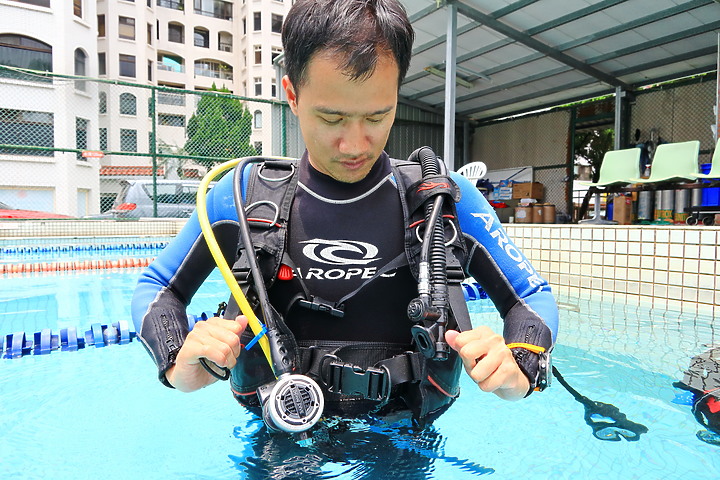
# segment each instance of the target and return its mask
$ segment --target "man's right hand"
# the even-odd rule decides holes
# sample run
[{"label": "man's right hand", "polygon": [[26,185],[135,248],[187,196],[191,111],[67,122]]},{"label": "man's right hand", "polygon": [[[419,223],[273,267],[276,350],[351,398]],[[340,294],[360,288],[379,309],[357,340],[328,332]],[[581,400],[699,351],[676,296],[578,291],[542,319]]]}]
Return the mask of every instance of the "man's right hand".
[{"label": "man's right hand", "polygon": [[201,357],[210,361],[221,367],[232,369],[235,365],[241,349],[240,336],[247,326],[247,318],[241,315],[234,320],[228,320],[215,317],[196,323],[186,338],[184,343],[179,352],[174,366],[167,370],[166,377],[169,383],[178,390],[185,392],[189,392],[197,390],[215,382],[217,379],[208,372],[200,362]]}]

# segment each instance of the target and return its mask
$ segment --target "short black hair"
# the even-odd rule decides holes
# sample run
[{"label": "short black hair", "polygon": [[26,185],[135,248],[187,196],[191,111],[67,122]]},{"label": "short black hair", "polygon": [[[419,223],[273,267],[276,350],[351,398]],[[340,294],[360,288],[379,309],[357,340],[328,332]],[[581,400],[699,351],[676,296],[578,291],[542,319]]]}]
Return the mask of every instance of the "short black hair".
[{"label": "short black hair", "polygon": [[399,68],[398,89],[406,75],[410,62],[414,33],[406,12],[399,0],[298,0],[291,8],[284,23],[282,33],[286,73],[297,91],[305,83],[308,64],[315,54],[322,52],[338,56],[341,60],[341,69],[353,80],[366,79],[373,75],[379,55],[390,54]]}]

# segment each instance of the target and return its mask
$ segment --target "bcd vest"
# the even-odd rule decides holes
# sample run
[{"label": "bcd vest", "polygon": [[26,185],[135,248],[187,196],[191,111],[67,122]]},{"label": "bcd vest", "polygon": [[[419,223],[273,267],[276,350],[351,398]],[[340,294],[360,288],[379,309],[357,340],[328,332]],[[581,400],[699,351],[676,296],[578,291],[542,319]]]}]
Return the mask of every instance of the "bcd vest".
[{"label": "bcd vest", "polygon": [[[419,425],[429,424],[447,409],[459,395],[459,380],[462,364],[457,353],[451,348],[447,361],[428,360],[412,345],[402,345],[377,342],[315,342],[305,345],[301,340],[298,344],[295,372],[312,377],[322,387],[325,398],[325,415],[354,415],[371,412],[381,414],[399,410],[410,410],[414,421]],[[256,257],[269,291],[279,276],[294,283],[294,294],[283,300],[284,305],[276,310],[286,312],[297,302],[301,307],[315,310],[318,315],[342,316],[343,303],[376,277],[407,264],[417,280],[421,243],[413,225],[421,224],[424,220],[423,204],[428,194],[424,188],[416,188],[423,182],[420,163],[391,159],[391,168],[398,190],[404,217],[404,253],[379,269],[375,276],[337,302],[327,302],[312,295],[297,276],[290,277],[293,263],[286,252],[287,232],[291,207],[298,183],[297,161],[268,159],[250,169],[244,204]],[[459,190],[449,177],[441,177],[446,187],[442,192],[450,201],[444,201],[443,215],[446,219],[446,247],[448,290],[450,309],[447,328],[465,330],[472,328],[460,282],[466,277],[462,267],[467,253],[455,210],[455,202],[459,200]],[[231,375],[231,388],[238,402],[249,408],[259,407],[256,389],[275,380],[260,347],[248,349],[243,348]],[[248,300],[261,318],[241,241],[233,272]],[[239,310],[231,296],[224,317],[235,318]],[[241,343],[246,346],[255,335],[248,329],[242,334]]]}]

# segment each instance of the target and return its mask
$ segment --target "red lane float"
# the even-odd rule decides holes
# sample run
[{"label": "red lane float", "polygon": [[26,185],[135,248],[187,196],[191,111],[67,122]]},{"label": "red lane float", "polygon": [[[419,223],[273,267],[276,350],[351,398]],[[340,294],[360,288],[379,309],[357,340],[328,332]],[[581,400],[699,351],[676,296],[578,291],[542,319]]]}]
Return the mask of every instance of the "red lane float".
[{"label": "red lane float", "polygon": [[138,268],[147,267],[154,260],[154,256],[149,258],[124,258],[117,260],[96,260],[74,261],[23,263],[0,263],[0,275],[10,274],[29,273],[72,271],[80,271],[102,269],[115,269]]}]

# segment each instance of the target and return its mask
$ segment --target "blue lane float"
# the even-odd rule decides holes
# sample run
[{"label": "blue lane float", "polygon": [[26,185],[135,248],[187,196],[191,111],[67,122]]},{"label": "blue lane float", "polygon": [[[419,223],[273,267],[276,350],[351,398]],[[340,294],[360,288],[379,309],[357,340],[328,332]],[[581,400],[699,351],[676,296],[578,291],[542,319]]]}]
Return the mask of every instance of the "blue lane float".
[{"label": "blue lane float", "polygon": [[[55,334],[49,327],[28,336],[25,332],[17,332],[5,335],[4,341],[0,343],[0,353],[4,359],[14,359],[29,355],[46,355],[56,350],[65,351],[75,351],[92,346],[99,348],[115,344],[124,345],[129,344],[136,336],[136,332],[131,330],[127,321],[121,321],[106,325],[98,323],[91,324],[90,329],[83,332],[79,335],[76,327],[63,328]],[[190,330],[198,321],[204,321],[211,317],[215,316],[215,312],[203,312],[199,315],[187,315]]]},{"label": "blue lane float", "polygon": [[[74,327],[63,328],[58,333],[54,333],[49,328],[36,332],[29,336],[24,332],[17,332],[6,335],[4,341],[0,343],[0,353],[4,359],[14,359],[29,355],[46,355],[56,350],[65,351],[75,351],[91,346],[98,348],[116,344],[123,345],[129,344],[136,336],[136,332],[130,330],[128,321],[123,320],[107,325],[96,323],[91,325],[89,329],[78,335],[78,330]],[[462,282],[465,301],[471,301],[480,300],[488,298],[486,293],[476,282]],[[216,315],[216,312],[203,312],[198,315],[187,314],[188,326],[191,330],[197,322],[206,320]]]},{"label": "blue lane float", "polygon": [[58,333],[54,334],[51,329],[44,329],[29,336],[24,332],[16,332],[5,336],[5,340],[0,346],[0,350],[4,359],[14,359],[29,355],[46,355],[56,350],[65,351],[76,351],[87,346],[93,346],[99,348],[115,344],[128,344],[136,337],[136,333],[130,330],[128,322],[123,320],[107,325],[96,323],[91,325],[90,329],[79,336],[76,327],[63,328]]}]

